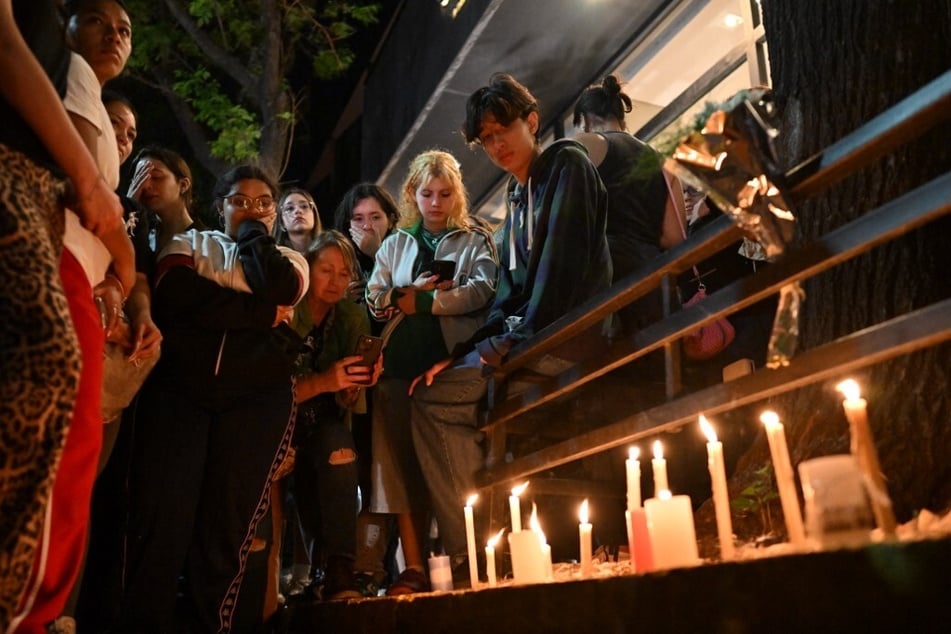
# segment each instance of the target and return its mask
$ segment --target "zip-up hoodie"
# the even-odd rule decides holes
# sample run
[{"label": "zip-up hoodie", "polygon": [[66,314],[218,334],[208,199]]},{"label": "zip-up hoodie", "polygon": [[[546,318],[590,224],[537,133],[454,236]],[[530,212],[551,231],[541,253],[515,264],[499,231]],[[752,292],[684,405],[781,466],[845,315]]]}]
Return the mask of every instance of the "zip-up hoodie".
[{"label": "zip-up hoodie", "polygon": [[152,313],[163,334],[162,357],[153,374],[201,394],[210,389],[248,388],[288,381],[293,371],[294,356],[284,351],[273,327],[277,306],[297,304],[309,287],[308,266],[303,257],[291,249],[277,246],[261,221],[244,221],[239,228],[237,242],[223,232],[191,230],[175,236],[158,256]]},{"label": "zip-up hoodie", "polygon": [[560,140],[547,147],[531,165],[526,186],[522,186],[513,178],[509,181],[507,201],[508,213],[501,246],[502,254],[498,291],[486,324],[470,337],[468,346],[459,348],[456,353],[476,348],[485,362],[493,368],[500,365],[512,346],[524,341],[597,293],[609,287],[612,277],[612,267],[606,238],[607,198],[605,188],[583,146],[573,140]]},{"label": "zip-up hoodie", "polygon": [[[468,230],[457,229],[449,231],[436,246],[434,259],[455,260],[456,266],[452,289],[417,293],[417,310],[438,316],[446,349],[450,351],[458,344],[467,340],[485,321],[485,310],[494,296],[497,276],[497,257],[492,236],[480,227],[473,227]],[[378,320],[391,319],[383,336],[397,326],[402,315],[395,306],[394,289],[412,285],[414,279],[414,266],[420,249],[414,230],[418,228],[400,229],[385,239],[376,255],[376,263],[366,289],[367,302],[372,316]]]}]

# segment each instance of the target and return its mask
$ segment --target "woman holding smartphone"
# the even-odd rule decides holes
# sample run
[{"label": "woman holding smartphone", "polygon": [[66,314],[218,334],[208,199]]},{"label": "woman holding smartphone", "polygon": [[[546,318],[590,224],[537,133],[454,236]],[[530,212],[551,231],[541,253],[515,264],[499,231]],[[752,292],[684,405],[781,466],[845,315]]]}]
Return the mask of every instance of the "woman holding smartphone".
[{"label": "woman holding smartphone", "polygon": [[466,340],[485,320],[485,309],[494,297],[497,271],[497,257],[492,236],[468,219],[468,202],[457,160],[449,153],[433,150],[422,153],[413,160],[399,197],[400,221],[397,231],[382,242],[367,288],[367,303],[374,318],[388,322],[384,330],[387,360],[382,379],[374,392],[373,431],[373,492],[370,511],[396,514],[407,567],[388,591],[390,595],[424,591],[429,588],[419,541],[428,511],[418,501],[429,499],[413,445],[408,391],[411,381],[436,362],[447,357],[455,345]]},{"label": "woman holding smartphone", "polygon": [[303,352],[299,355],[296,394],[298,409],[295,433],[294,487],[298,511],[307,535],[319,550],[310,560],[324,569],[324,582],[319,591],[320,599],[327,600],[361,597],[353,571],[356,547],[357,481],[357,455],[350,427],[351,413],[365,411],[364,387],[375,384],[382,369],[381,359],[363,355],[361,343],[368,342],[373,346],[379,341],[369,336],[370,324],[365,310],[346,297],[347,289],[357,276],[356,254],[347,238],[336,230],[319,233],[306,255],[310,270],[310,290],[296,309],[292,324],[297,334],[304,338]]}]

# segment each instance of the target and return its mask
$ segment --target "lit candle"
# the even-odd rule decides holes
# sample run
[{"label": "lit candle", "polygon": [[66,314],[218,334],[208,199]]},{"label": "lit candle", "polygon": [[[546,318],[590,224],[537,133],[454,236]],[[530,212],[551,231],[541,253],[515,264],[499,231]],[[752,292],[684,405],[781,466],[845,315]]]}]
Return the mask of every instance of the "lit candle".
[{"label": "lit candle", "polygon": [[529,482],[527,481],[521,485],[514,487],[511,491],[511,495],[509,499],[512,532],[519,532],[522,530],[521,525],[521,517],[519,496],[523,493],[528,486]]},{"label": "lit candle", "polygon": [[473,494],[468,498],[464,509],[466,533],[468,552],[470,579],[470,587],[475,590],[478,585],[478,563],[476,557],[476,547],[474,531],[473,505],[478,498],[478,494]]},{"label": "lit candle", "polygon": [[627,482],[627,509],[630,511],[641,506],[640,471],[640,463],[639,458],[640,452],[639,447],[631,447],[629,450],[629,457],[625,462]]},{"label": "lit candle", "polygon": [[552,560],[551,547],[547,542],[547,538],[540,525],[537,514],[537,506],[533,501],[532,508],[532,512],[530,518],[530,528],[538,537],[541,548],[542,557],[545,571],[545,580],[553,580],[553,564]]},{"label": "lit candle", "polygon": [[581,577],[584,578],[590,577],[593,571],[592,552],[592,525],[589,521],[588,506],[588,501],[586,498],[581,505],[579,511],[579,516],[580,522],[579,527],[580,549]]},{"label": "lit candle", "polygon": [[845,396],[843,407],[850,426],[851,452],[872,490],[870,497],[877,524],[887,538],[895,537],[896,522],[892,505],[884,480],[867,417],[866,400],[861,398],[858,384],[852,379],[847,379],[836,387]]},{"label": "lit candle", "polygon": [[666,461],[663,457],[663,448],[661,442],[658,440],[653,443],[653,451],[654,457],[652,461],[652,465],[654,480],[654,484],[655,498],[662,491],[669,490]]},{"label": "lit candle", "polygon": [[537,520],[537,515],[533,510],[531,522],[533,529],[513,532],[508,535],[514,580],[519,584],[544,582],[548,577],[548,567],[543,546],[544,537]]},{"label": "lit candle", "polygon": [[784,425],[780,422],[777,413],[770,411],[765,411],[760,418],[765,427],[785,521],[791,543],[797,546],[802,546],[806,543],[800,507],[796,491],[792,467],[785,436]]},{"label": "lit candle", "polygon": [[657,497],[645,500],[644,508],[652,546],[653,562],[656,568],[661,569],[693,565],[699,561],[691,501],[688,495],[672,495],[670,491],[665,489],[660,491]]},{"label": "lit candle", "polygon": [[732,531],[732,524],[731,520],[722,444],[718,440],[715,430],[701,413],[699,423],[707,438],[708,466],[710,472],[713,497],[722,559],[726,560],[734,558],[735,553]]},{"label": "lit candle", "polygon": [[496,566],[495,555],[495,548],[498,542],[504,533],[505,529],[503,528],[493,537],[489,539],[485,548],[488,584],[491,588],[497,586]]}]

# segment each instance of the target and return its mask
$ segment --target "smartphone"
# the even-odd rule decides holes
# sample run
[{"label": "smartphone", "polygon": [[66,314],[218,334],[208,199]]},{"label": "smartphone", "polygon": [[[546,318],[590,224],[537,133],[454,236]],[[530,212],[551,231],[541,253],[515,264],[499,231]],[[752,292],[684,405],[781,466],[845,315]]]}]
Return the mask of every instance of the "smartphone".
[{"label": "smartphone", "polygon": [[382,350],[383,340],[378,337],[367,335],[361,335],[358,339],[356,346],[355,354],[363,356],[363,361],[357,364],[373,368]]},{"label": "smartphone", "polygon": [[440,282],[445,281],[450,281],[454,278],[456,269],[456,262],[451,260],[433,260],[427,267],[428,271],[433,275],[438,276]]}]

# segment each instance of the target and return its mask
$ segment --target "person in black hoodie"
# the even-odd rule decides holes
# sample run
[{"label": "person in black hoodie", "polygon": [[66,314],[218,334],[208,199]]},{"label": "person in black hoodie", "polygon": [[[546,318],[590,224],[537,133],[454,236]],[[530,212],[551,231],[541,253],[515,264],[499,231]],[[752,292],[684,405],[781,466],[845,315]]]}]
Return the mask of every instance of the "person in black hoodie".
[{"label": "person in black hoodie", "polygon": [[[124,593],[120,606],[119,631],[180,632],[176,617],[186,620],[188,631],[241,631],[261,623],[263,597],[240,591],[257,526],[269,508],[269,484],[288,450],[294,416],[293,372],[296,349],[289,349],[279,331],[287,331],[292,308],[307,291],[309,277],[305,258],[289,248],[277,246],[269,232],[275,220],[277,186],[258,167],[240,166],[223,175],[213,190],[225,232],[193,230],[174,236],[158,256],[155,273],[153,308],[155,319],[164,334],[163,355],[140,394],[135,413],[130,477],[130,510]],[[177,579],[184,576],[184,602],[176,612]]]},{"label": "person in black hoodie", "polygon": [[[480,145],[493,163],[511,175],[507,190],[508,213],[500,251],[498,292],[485,325],[452,351],[451,357],[438,363],[413,382],[412,428],[414,444],[425,477],[444,548],[457,568],[466,558],[463,502],[474,489],[474,474],[482,465],[481,433],[477,427],[478,403],[487,389],[482,366],[499,367],[512,347],[527,340],[566,313],[611,284],[612,269],[605,232],[607,205],[606,189],[581,144],[561,139],[543,151],[538,140],[540,124],[537,102],[530,92],[510,75],[496,73],[488,84],[469,95],[463,133],[468,143]],[[530,369],[551,376],[568,367],[592,343],[585,337],[572,348],[559,349],[557,358],[548,355]]]}]

